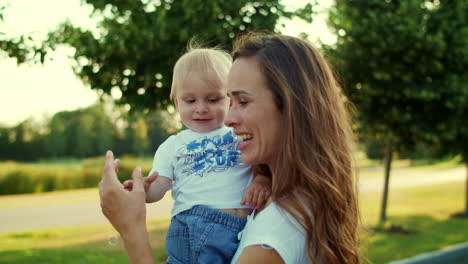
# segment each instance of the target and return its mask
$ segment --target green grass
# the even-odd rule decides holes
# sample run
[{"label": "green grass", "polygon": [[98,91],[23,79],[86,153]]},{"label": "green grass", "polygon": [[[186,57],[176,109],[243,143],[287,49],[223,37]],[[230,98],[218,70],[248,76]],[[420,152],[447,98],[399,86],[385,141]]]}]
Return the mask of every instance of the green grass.
[{"label": "green grass", "polygon": [[[421,253],[441,249],[449,245],[466,242],[468,237],[468,218],[453,217],[454,214],[463,210],[465,195],[464,182],[404,189],[390,189],[387,209],[388,221],[383,225],[378,225],[382,194],[378,192],[365,192],[360,195],[361,208],[364,225],[368,228],[368,232],[364,233],[363,245],[368,262],[378,264],[415,255]],[[110,225],[100,226],[75,227],[0,234],[0,263],[129,263],[120,241],[110,243],[117,234]],[[74,201],[74,196],[78,199],[94,199],[97,194],[94,188],[80,191],[20,196],[25,199],[9,199],[17,196],[6,196],[0,200],[0,206],[3,202],[13,207],[23,203],[44,204],[56,202],[57,199],[70,202]],[[81,161],[73,160],[64,160],[56,162],[45,161],[38,164],[21,164],[33,170],[48,169],[52,163],[61,168],[86,167],[99,169],[99,175],[102,171],[103,157]],[[164,240],[168,220],[149,221],[151,243],[160,264],[165,261]],[[405,161],[397,161],[396,169],[404,172],[407,177],[417,173],[449,169],[461,166],[456,159],[429,165],[423,163],[412,167]],[[363,177],[383,177],[382,170],[374,170],[379,166],[361,158],[361,171],[369,173]],[[124,158],[122,163],[131,168],[138,165],[149,170],[151,159]],[[0,171],[7,168],[8,163],[0,163]]]},{"label": "green grass", "polygon": [[[98,226],[71,227],[37,231],[8,233],[0,235],[0,263],[20,264],[25,263],[71,263],[76,264],[81,263],[85,264],[94,263],[129,263],[128,258],[118,237],[116,232],[108,225],[102,225]],[[151,243],[158,263],[164,263],[166,256],[164,249],[164,240],[169,219],[149,221],[148,226],[150,233]]]},{"label": "green grass", "polygon": [[[455,183],[442,185],[421,187],[408,189],[390,190],[387,213],[388,221],[383,225],[378,225],[380,210],[381,192],[362,193],[361,198],[361,208],[365,226],[371,227],[365,242],[368,246],[367,253],[370,263],[385,263],[392,260],[406,258],[424,252],[438,250],[449,245],[466,242],[468,237],[468,218],[453,217],[455,213],[463,211],[464,205],[464,191],[463,184]],[[397,232],[402,230],[405,232]]]},{"label": "green grass", "polygon": [[[365,234],[364,244],[367,249],[365,253],[370,262],[378,264],[415,255],[424,252],[437,250],[449,245],[466,242],[468,237],[468,218],[460,218],[451,216],[462,210],[464,205],[464,193],[463,184],[455,183],[444,185],[392,190],[390,191],[388,212],[389,220],[384,226],[377,225],[381,194],[377,192],[369,192],[361,194],[361,200],[364,224],[369,227],[369,232]],[[74,227],[35,231],[0,234],[0,263],[129,263],[119,239],[116,243],[112,243],[117,234],[110,225],[100,226]],[[164,239],[168,222],[167,220],[153,220],[149,222],[150,237],[154,252],[158,259],[159,263],[163,263],[166,256],[164,250]],[[390,230],[401,229],[410,233],[404,233]]]}]

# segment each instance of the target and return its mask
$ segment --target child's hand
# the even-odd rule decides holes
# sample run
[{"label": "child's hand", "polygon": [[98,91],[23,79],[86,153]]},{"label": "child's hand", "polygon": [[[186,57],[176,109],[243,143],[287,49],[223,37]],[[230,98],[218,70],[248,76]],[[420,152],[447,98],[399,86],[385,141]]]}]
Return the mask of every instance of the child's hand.
[{"label": "child's hand", "polygon": [[[150,176],[144,178],[144,181],[143,179],[145,193],[147,193],[152,183],[156,180],[158,176],[158,172],[154,171]],[[128,180],[124,182],[123,185],[126,190],[131,191],[133,187],[133,180]],[[118,170],[118,168],[116,165],[116,170]]]},{"label": "child's hand", "polygon": [[251,208],[258,209],[262,209],[269,198],[271,194],[271,180],[267,177],[257,174],[252,183],[248,187],[245,192],[240,205],[249,205]]}]

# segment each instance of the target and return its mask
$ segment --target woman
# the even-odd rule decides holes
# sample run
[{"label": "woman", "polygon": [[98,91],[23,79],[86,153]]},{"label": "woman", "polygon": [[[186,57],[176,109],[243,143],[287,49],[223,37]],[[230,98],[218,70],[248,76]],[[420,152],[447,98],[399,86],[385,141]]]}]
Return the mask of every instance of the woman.
[{"label": "woman", "polygon": [[[228,79],[228,94],[231,98],[231,106],[225,124],[232,127],[242,141],[239,146],[244,164],[257,165],[271,175],[272,183],[272,195],[264,210],[253,213],[249,218],[245,229],[240,235],[240,244],[232,263],[359,263],[358,242],[359,217],[356,192],[351,163],[352,133],[345,105],[346,99],[333,76],[331,69],[321,55],[307,41],[287,36],[265,36],[250,34],[238,40],[235,47],[233,64]],[[145,226],[144,194],[138,186],[137,191],[123,192],[115,175],[115,165],[112,154],[107,154],[106,167],[100,187],[101,200],[103,211],[115,228],[120,232],[131,260],[135,263],[153,263]],[[142,183],[138,168],[132,176],[137,183]],[[134,207],[128,210],[132,202]]]}]

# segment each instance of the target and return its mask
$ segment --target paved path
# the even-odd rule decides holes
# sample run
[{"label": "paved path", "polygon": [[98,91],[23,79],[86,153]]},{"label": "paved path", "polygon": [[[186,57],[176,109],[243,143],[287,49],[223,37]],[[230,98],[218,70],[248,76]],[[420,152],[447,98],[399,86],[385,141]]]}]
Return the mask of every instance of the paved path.
[{"label": "paved path", "polygon": [[[16,195],[0,197],[0,233],[60,227],[69,226],[101,224],[109,223],[101,211],[97,189],[89,189],[85,190],[47,193],[39,195]],[[157,203],[147,204],[147,211],[148,219],[161,218],[169,218],[173,201],[170,195],[166,195],[162,200]]]},{"label": "paved path", "polygon": [[[420,170],[411,172],[411,177],[405,177],[407,173],[408,169],[393,169],[391,172],[389,186],[390,189],[395,189],[408,188],[420,186],[444,184],[444,183],[461,182],[465,180],[466,174],[466,167],[461,167],[459,168],[454,168],[442,170]],[[382,177],[376,177],[364,179],[360,181],[359,186],[360,191],[362,192],[383,191],[384,181],[384,173],[382,169]]]},{"label": "paved path", "polygon": [[[0,196],[0,233],[60,227],[67,226],[99,224],[109,223],[102,214],[99,204],[99,199],[97,189],[90,189],[71,191],[47,193],[38,195],[22,195]],[[434,185],[453,182],[458,182],[462,183],[465,179],[466,172],[466,168],[455,168],[446,170],[426,171],[411,172],[411,177],[405,177],[405,169],[396,170],[392,171],[390,182],[390,188],[394,189],[399,188],[404,188],[428,185]],[[168,194],[160,202],[147,205],[148,211],[148,218],[168,218],[173,204],[172,198]],[[360,191],[365,192],[381,191],[383,188],[383,177],[362,179],[360,182]]]}]

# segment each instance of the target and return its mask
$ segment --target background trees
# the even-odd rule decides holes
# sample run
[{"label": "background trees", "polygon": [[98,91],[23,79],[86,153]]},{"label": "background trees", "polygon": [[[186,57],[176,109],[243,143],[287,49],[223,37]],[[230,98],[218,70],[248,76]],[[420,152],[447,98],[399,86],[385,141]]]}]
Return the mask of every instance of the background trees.
[{"label": "background trees", "polygon": [[[61,45],[74,47],[75,73],[93,89],[101,91],[105,94],[122,94],[117,103],[126,104],[132,109],[131,113],[122,112],[119,121],[107,116],[99,106],[73,111],[58,112],[43,129],[37,132],[42,141],[41,152],[37,157],[22,158],[28,145],[23,146],[22,127],[4,128],[0,132],[0,142],[7,144],[12,151],[5,154],[5,159],[32,159],[44,157],[60,157],[64,156],[83,157],[102,154],[104,149],[114,148],[117,153],[132,153],[140,155],[153,151],[167,135],[167,123],[164,118],[168,113],[154,112],[156,108],[163,109],[170,104],[168,97],[174,62],[184,51],[189,40],[195,36],[200,42],[230,48],[231,42],[237,34],[247,30],[275,31],[279,17],[290,17],[297,16],[311,21],[312,5],[308,4],[302,9],[287,11],[279,0],[268,0],[254,1],[250,0],[230,1],[215,0],[211,1],[194,0],[186,1],[169,1],[87,0],[82,2],[93,6],[95,19],[99,22],[94,30],[85,30],[66,22],[57,31],[49,33],[49,38],[39,47],[27,43],[34,43],[30,38],[6,39],[0,33],[0,49],[4,50],[8,56],[17,58],[19,64],[35,58],[43,62],[47,52]],[[0,17],[5,6],[0,6],[0,13]]]},{"label": "background trees", "polygon": [[387,162],[385,190],[382,205],[381,221],[385,220],[388,183],[392,153],[396,150],[409,149],[421,142],[433,148],[443,148],[445,153],[461,154],[466,161],[468,129],[465,121],[468,107],[468,19],[468,1],[439,1],[417,0],[402,1],[358,0],[351,1],[337,0],[335,9],[331,12],[330,21],[339,38],[335,46],[327,48],[340,72],[345,89],[358,108],[357,117],[362,138],[373,137],[386,143],[386,152]]},{"label": "background trees", "polygon": [[122,94],[119,103],[128,103],[132,108],[143,109],[153,109],[170,105],[169,96],[173,64],[184,51],[188,41],[195,36],[200,40],[229,49],[233,38],[243,31],[252,30],[275,31],[279,17],[298,16],[311,21],[312,5],[308,4],[303,9],[287,12],[279,0],[262,0],[258,1],[246,0],[231,1],[219,0],[206,1],[202,0],[178,1],[163,0],[159,1],[140,1],[118,0],[114,1],[98,0],[86,0],[85,2],[93,6],[95,17],[100,20],[95,31],[87,31],[65,22],[58,31],[51,33],[49,45],[65,44],[75,48],[76,73],[93,88],[107,93],[118,92]]},{"label": "background trees", "polygon": [[83,158],[103,155],[107,149],[111,149],[118,154],[129,154],[141,156],[151,156],[157,148],[168,136],[166,129],[174,129],[174,125],[163,120],[168,117],[160,112],[152,112],[144,115],[140,113],[127,113],[124,109],[114,108],[110,112],[105,110],[104,104],[97,104],[87,108],[70,111],[57,112],[46,124],[40,124],[28,119],[13,127],[0,127],[0,160],[9,160],[30,161],[49,158],[55,159],[66,158]]},{"label": "background trees", "polygon": [[[337,0],[329,18],[338,38],[337,44],[326,48],[340,72],[346,92],[358,107],[356,123],[362,138],[385,143],[387,156],[387,184],[389,175],[392,152],[409,153],[416,147],[424,151],[430,148],[431,155],[459,154],[468,165],[467,142],[468,129],[466,120],[468,95],[467,86],[468,34],[466,13],[468,13],[467,0],[406,0],[355,0],[351,1]],[[132,109],[149,110],[167,106],[173,63],[184,51],[187,41],[193,36],[229,49],[233,38],[238,34],[251,29],[273,31],[277,28],[278,18],[298,16],[311,21],[312,3],[299,10],[287,11],[278,0],[251,1],[246,0],[232,1],[215,0],[211,1],[191,0],[170,1],[86,0],[93,8],[98,25],[94,30],[84,30],[65,22],[58,31],[50,33],[50,39],[40,48],[29,45],[28,38],[7,39],[0,33],[0,48],[20,63],[32,58],[44,59],[44,46],[54,47],[63,44],[74,48],[75,72],[92,88],[108,94],[121,94],[119,103],[130,105]],[[156,146],[165,133],[152,129],[159,126],[158,119],[145,119],[145,125],[132,112],[118,128],[114,119],[83,111],[79,113],[63,113],[54,117],[47,129],[37,128],[39,132],[31,134],[23,133],[36,127],[28,121],[18,128],[0,128],[0,144],[16,153],[32,138],[51,156],[69,155],[88,156],[112,145],[123,153],[142,148],[144,152]],[[385,219],[385,194],[381,219]],[[153,112],[143,112],[146,117],[152,116]],[[127,138],[137,134],[140,140]],[[82,143],[68,141],[73,137]],[[70,127],[76,127],[72,137]],[[5,6],[0,6],[0,20],[2,11]],[[153,136],[145,140],[144,134]],[[25,154],[18,154],[21,158],[26,159]],[[105,137],[109,132],[113,137]]]}]

